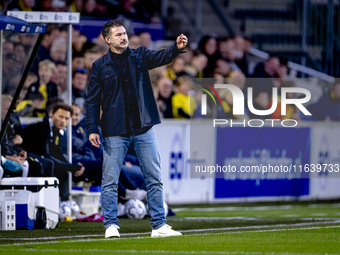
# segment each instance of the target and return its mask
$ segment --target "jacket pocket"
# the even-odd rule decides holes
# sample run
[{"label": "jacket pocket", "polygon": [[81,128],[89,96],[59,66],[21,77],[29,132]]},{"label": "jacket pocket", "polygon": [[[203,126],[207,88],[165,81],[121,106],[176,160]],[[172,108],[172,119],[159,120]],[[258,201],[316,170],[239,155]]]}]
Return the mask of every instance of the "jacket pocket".
[{"label": "jacket pocket", "polygon": [[105,73],[101,74],[101,78],[103,85],[103,90],[104,94],[108,93],[113,91],[117,85],[116,84],[116,74],[111,72],[109,73]]}]

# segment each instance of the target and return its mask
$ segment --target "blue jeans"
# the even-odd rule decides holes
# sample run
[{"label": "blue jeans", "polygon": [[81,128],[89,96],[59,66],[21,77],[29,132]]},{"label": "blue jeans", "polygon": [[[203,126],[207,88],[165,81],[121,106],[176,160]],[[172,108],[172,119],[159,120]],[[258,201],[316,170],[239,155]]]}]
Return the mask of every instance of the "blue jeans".
[{"label": "blue jeans", "polygon": [[131,142],[136,152],[145,181],[146,186],[148,207],[151,218],[152,229],[157,229],[165,225],[166,221],[164,214],[163,199],[163,185],[161,181],[160,156],[158,150],[153,130],[153,127],[145,133],[140,135],[132,135],[128,137],[115,136],[103,138],[103,170],[101,196],[102,202],[102,210],[104,217],[104,227],[107,228],[114,224],[118,225],[117,213],[118,211],[117,203],[118,191],[118,181],[123,162],[129,146]]}]

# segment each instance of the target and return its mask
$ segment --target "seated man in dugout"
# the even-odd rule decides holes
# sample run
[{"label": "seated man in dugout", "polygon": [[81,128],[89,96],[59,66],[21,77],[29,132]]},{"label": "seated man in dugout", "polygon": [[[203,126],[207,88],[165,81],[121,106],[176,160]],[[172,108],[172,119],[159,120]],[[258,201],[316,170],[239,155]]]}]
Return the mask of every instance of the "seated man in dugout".
[{"label": "seated man in dugout", "polygon": [[24,129],[23,138],[24,141],[23,146],[26,150],[38,155],[43,156],[52,160],[54,164],[54,174],[59,180],[59,185],[61,202],[68,200],[69,193],[68,188],[68,176],[67,171],[70,171],[74,177],[80,177],[84,172],[85,168],[81,163],[75,164],[69,163],[66,157],[66,153],[62,146],[61,141],[68,123],[72,117],[73,111],[72,107],[62,103],[58,103],[53,108],[51,117],[45,117],[42,122],[31,124]]}]

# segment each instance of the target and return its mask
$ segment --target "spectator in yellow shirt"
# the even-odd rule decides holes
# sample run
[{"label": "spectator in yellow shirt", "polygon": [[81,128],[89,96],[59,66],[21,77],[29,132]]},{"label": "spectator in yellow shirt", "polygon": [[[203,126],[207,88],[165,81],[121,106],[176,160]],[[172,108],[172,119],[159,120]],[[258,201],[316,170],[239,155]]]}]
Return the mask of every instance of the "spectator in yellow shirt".
[{"label": "spectator in yellow shirt", "polygon": [[177,91],[178,91],[172,98],[172,104],[173,114],[174,118],[183,119],[189,119],[194,113],[197,107],[194,96],[189,95],[189,94],[191,82],[190,77],[186,76],[182,76],[178,78],[176,86],[177,86]]}]

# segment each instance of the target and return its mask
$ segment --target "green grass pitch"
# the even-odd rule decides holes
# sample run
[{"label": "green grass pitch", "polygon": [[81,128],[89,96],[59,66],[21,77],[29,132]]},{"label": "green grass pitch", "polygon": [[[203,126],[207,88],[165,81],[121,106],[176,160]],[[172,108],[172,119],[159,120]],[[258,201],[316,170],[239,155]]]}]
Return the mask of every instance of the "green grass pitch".
[{"label": "green grass pitch", "polygon": [[179,237],[155,238],[150,237],[151,227],[148,219],[140,220],[120,219],[121,239],[104,239],[104,232],[103,223],[94,223],[62,222],[55,230],[28,230],[4,231],[0,232],[0,254],[119,254],[219,254],[232,255],[236,254],[251,255],[275,255],[340,254],[340,201],[329,201],[327,202],[300,202],[241,204],[207,205],[173,206],[176,216],[168,218],[168,222],[174,229],[183,231],[183,236]]}]

